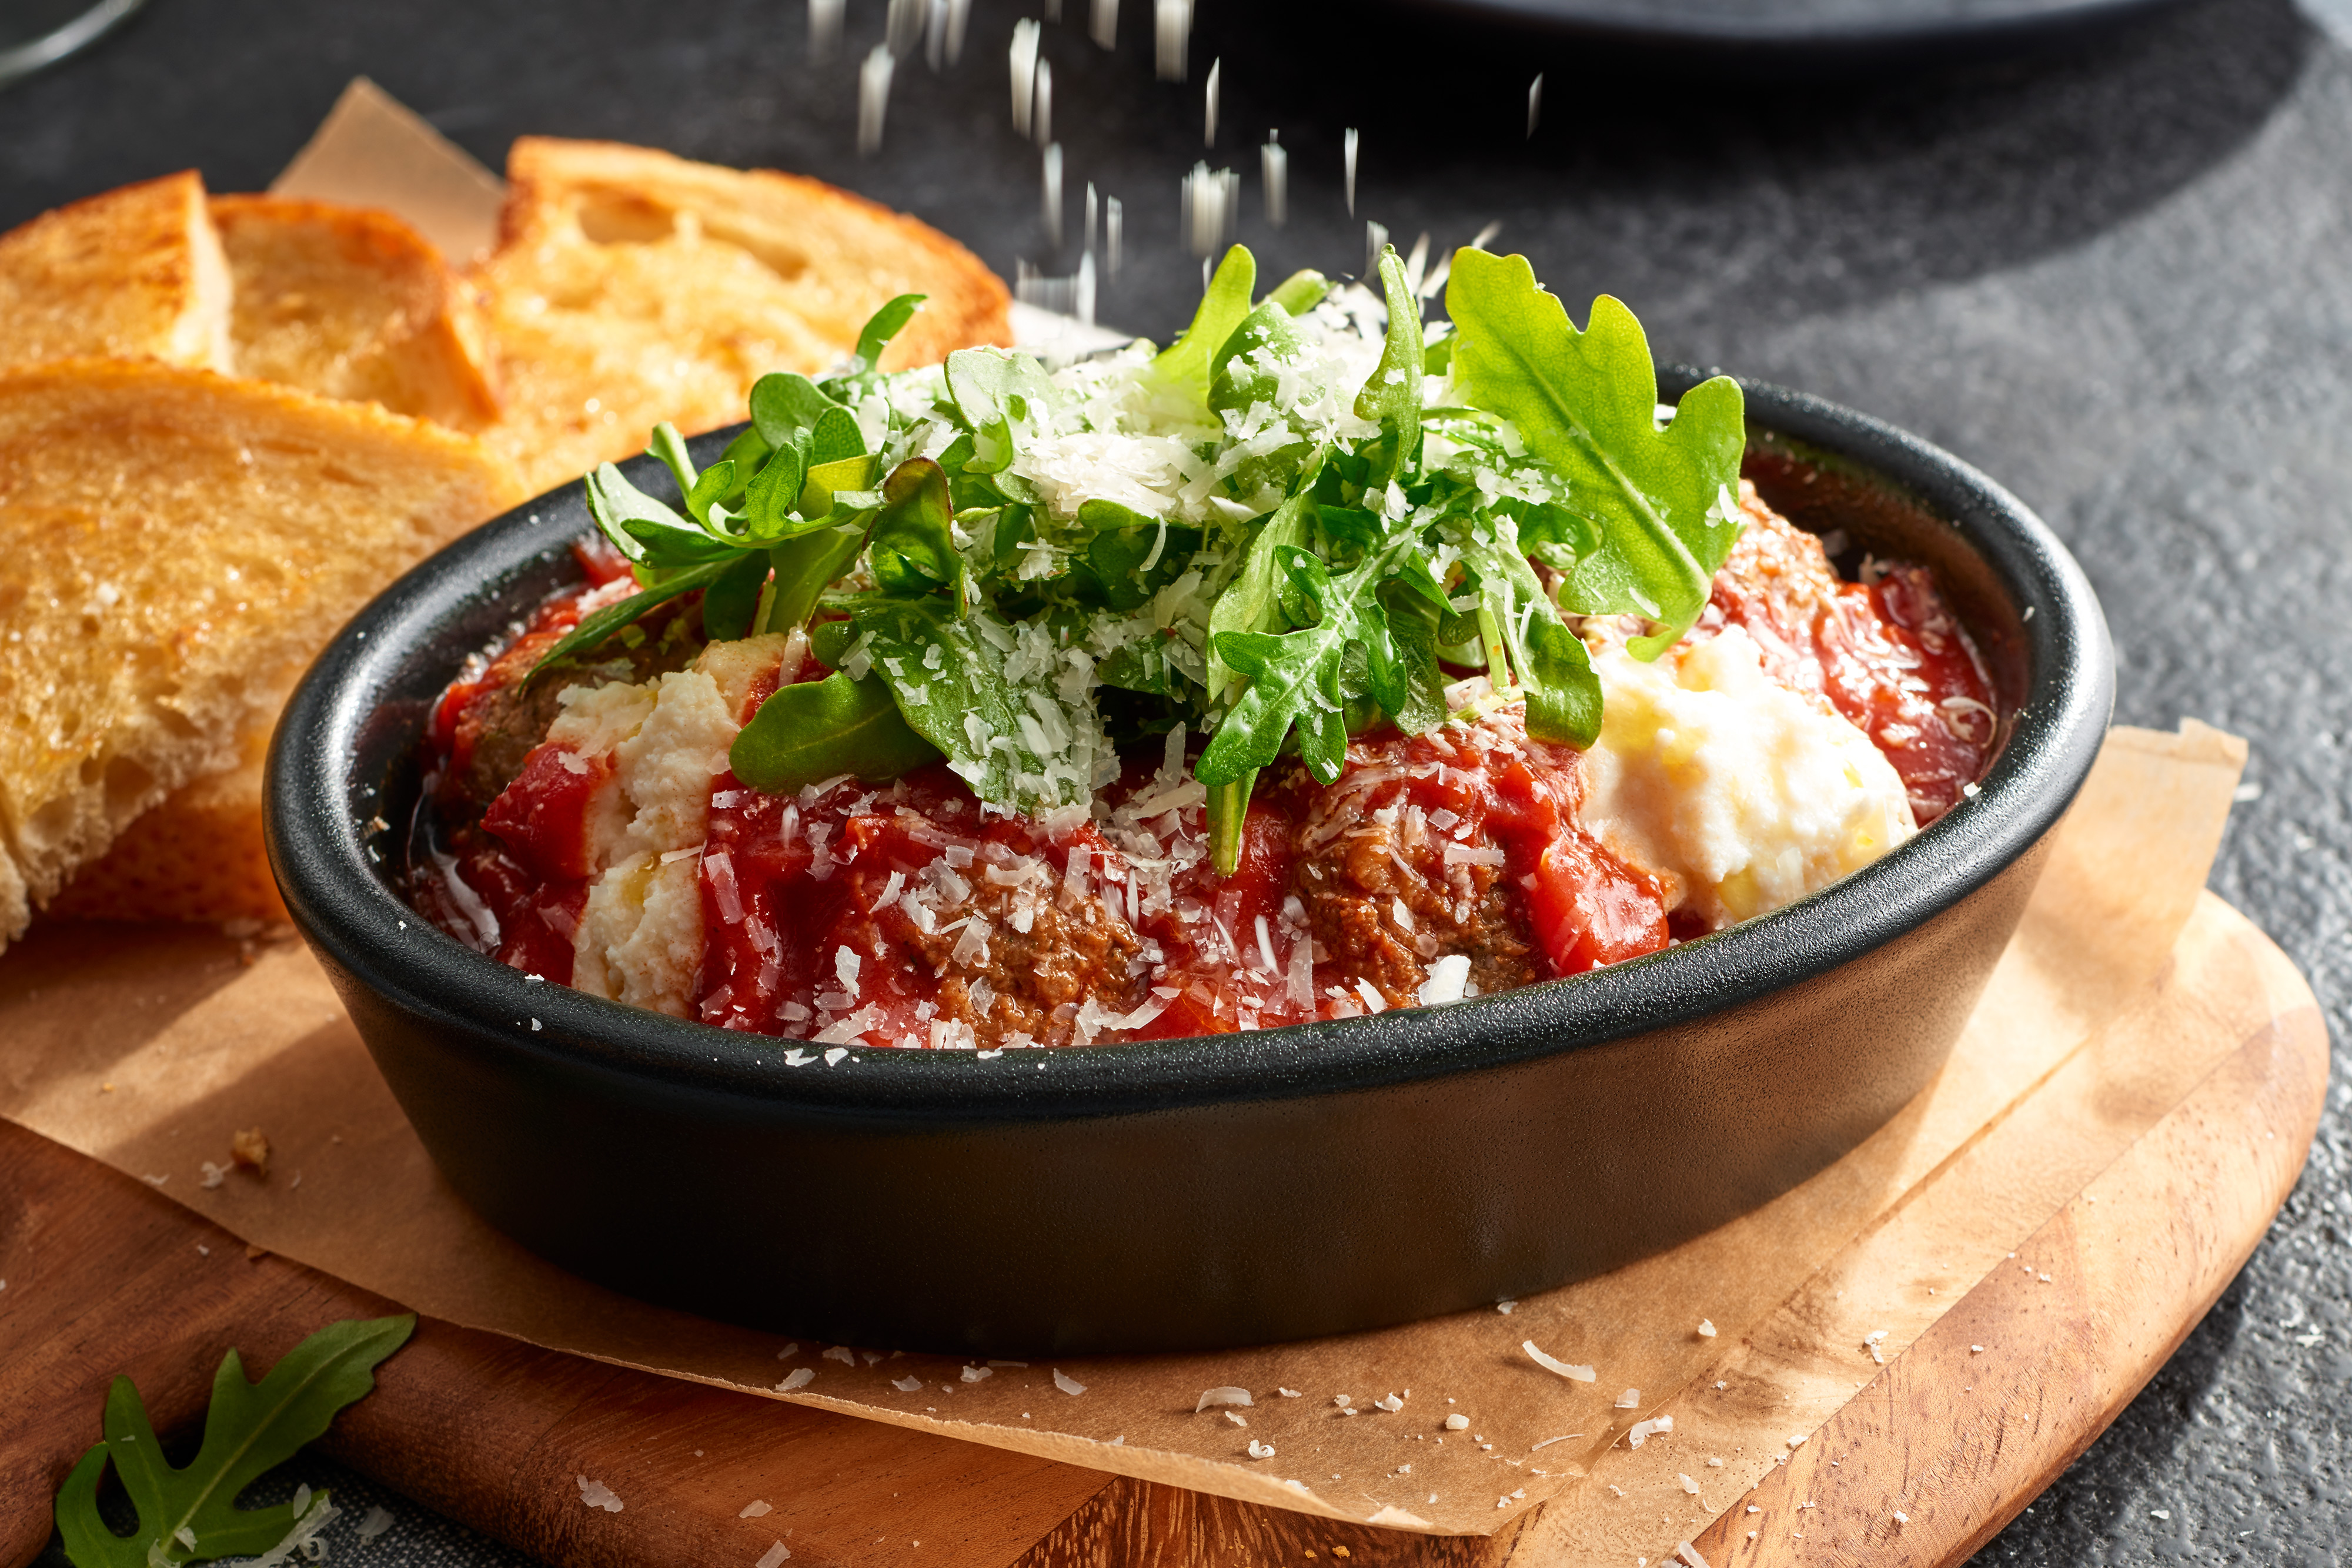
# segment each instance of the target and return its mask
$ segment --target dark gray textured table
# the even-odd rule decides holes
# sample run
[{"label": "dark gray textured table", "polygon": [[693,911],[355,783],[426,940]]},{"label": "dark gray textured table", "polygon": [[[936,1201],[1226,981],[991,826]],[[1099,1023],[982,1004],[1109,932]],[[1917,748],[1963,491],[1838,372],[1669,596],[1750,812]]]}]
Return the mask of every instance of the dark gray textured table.
[{"label": "dark gray textured table", "polygon": [[[1070,26],[1047,28],[1074,239],[1087,182],[1125,204],[1126,267],[1103,288],[1103,317],[1163,336],[1189,308],[1199,266],[1177,237],[1179,178],[1201,156],[1244,173],[1242,236],[1270,270],[1360,266],[1365,219],[1457,245],[1491,220],[1570,304],[1606,289],[1637,308],[1661,353],[1814,391],[1904,423],[1981,465],[2036,506],[2077,551],[2105,600],[2123,666],[2118,718],[2159,727],[2193,715],[2251,737],[2254,760],[2212,883],[2278,939],[2314,981],[2340,1043],[2352,1019],[2352,826],[2344,778],[2352,736],[2352,52],[2284,0],[2194,0],[2073,55],[1856,83],[1642,75],[1592,53],[1364,8],[1205,5],[1186,87],[1153,78],[1145,0],[1128,0],[1115,58]],[[721,162],[806,170],[935,221],[1010,277],[1020,261],[1066,272],[1075,257],[1046,251],[1036,154],[1009,128],[1003,53],[1015,10],[978,5],[962,62],[940,75],[901,61],[880,153],[856,154],[854,63],[881,35],[881,5],[854,7],[841,60],[808,60],[803,0],[342,6],[309,0],[158,0],[93,54],[0,96],[0,226],[75,196],[195,163],[216,191],[257,188],[289,158],[352,74],[367,73],[493,166],[518,132],[625,138]],[[1979,1560],[2002,1563],[2335,1563],[2352,1533],[2341,1406],[2352,1366],[2352,1270],[2345,1243],[2349,1084],[2336,1086],[2304,1182],[2240,1281],[2114,1428]],[[519,1561],[394,1500],[401,1523],[358,1553],[385,1566]],[[1290,225],[1265,224],[1255,148],[1273,126],[1291,155]],[[1202,149],[1200,83],[1212,58],[1223,60],[1221,141]],[[1341,134],[1363,133],[1357,216],[1340,196]],[[1525,137],[1526,88],[1546,72],[1544,122]],[[2348,0],[2309,1],[2352,39]]]}]

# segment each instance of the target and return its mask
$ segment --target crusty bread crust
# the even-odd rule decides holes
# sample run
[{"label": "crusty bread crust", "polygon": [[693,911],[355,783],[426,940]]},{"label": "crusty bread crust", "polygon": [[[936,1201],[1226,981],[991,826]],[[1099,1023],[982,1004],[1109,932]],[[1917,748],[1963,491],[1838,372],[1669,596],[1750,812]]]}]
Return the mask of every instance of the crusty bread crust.
[{"label": "crusty bread crust", "polygon": [[[513,475],[472,438],[368,405],[327,401],[299,391],[148,361],[72,360],[0,373],[0,839],[34,906],[47,904],[79,865],[103,853],[129,821],[198,776],[232,768],[274,706],[285,668],[304,662],[384,580],[451,538],[520,498]],[[0,908],[0,943],[21,932],[25,916]]]},{"label": "crusty bread crust", "polygon": [[226,371],[230,368],[231,285],[226,262],[207,213],[204,185],[194,172],[184,172],[96,195],[47,213],[0,236],[0,367],[78,356],[142,358]]},{"label": "crusty bread crust", "polygon": [[410,226],[388,214],[311,201],[237,194],[212,199],[209,209],[235,285],[231,328],[236,372],[339,399],[368,402],[459,429],[477,430],[497,418],[498,405],[460,287],[438,252]]},{"label": "crusty bread crust", "polygon": [[485,435],[539,488],[640,449],[652,424],[667,418],[689,434],[740,420],[751,382],[770,371],[821,371],[845,353],[871,312],[899,293],[926,293],[929,300],[884,357],[887,368],[935,362],[957,347],[1011,341],[1004,286],[970,251],[919,222],[815,180],[769,171],[733,171],[623,144],[519,138],[509,157],[510,192],[499,247],[476,272],[496,350],[506,417]]}]

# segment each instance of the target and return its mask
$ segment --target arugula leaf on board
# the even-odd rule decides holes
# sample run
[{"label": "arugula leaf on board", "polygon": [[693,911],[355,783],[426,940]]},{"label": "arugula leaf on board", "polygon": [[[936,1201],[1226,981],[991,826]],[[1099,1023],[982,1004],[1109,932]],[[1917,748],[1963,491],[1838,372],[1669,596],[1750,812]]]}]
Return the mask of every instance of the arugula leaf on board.
[{"label": "arugula leaf on board", "polygon": [[[324,1491],[312,1495],[300,1515],[290,1503],[255,1511],[236,1508],[234,1500],[248,1486],[326,1431],[337,1413],[373,1389],[373,1369],[408,1339],[415,1324],[415,1314],[331,1323],[286,1354],[257,1384],[247,1382],[238,1353],[230,1350],[217,1371],[200,1450],[186,1467],[167,1463],[134,1385],[118,1375],[107,1396],[102,1440],[81,1458],[60,1488],[54,1511],[68,1559],[79,1568],[144,1568],[273,1552],[299,1531],[320,1528],[332,1514]],[[115,1534],[99,1511],[96,1492],[110,1463],[138,1513],[138,1531],[128,1537]]]},{"label": "arugula leaf on board", "polygon": [[738,779],[751,789],[782,794],[847,772],[867,782],[883,782],[940,759],[941,753],[908,726],[887,685],[876,675],[856,681],[837,669],[823,680],[785,685],[768,697],[737,736],[730,749],[730,765]]},{"label": "arugula leaf on board", "polygon": [[1606,295],[1596,298],[1586,330],[1574,329],[1560,301],[1539,287],[1525,256],[1498,257],[1466,246],[1456,254],[1446,288],[1446,308],[1457,329],[1451,361],[1455,387],[1471,404],[1512,421],[1530,452],[1569,481],[1568,507],[1597,526],[1597,548],[1578,559],[1562,596],[1570,608],[1584,613],[1638,613],[1659,629],[1627,644],[1638,657],[1653,660],[1680,638],[1705,608],[1712,579],[1739,532],[1737,509],[1722,503],[1736,489],[1744,442],[1743,401],[1736,382],[1717,376],[1685,393],[1670,425],[1657,428],[1655,371],[1640,324],[1622,303]]},{"label": "arugula leaf on board", "polygon": [[1154,359],[1151,369],[1160,381],[1189,389],[1196,399],[1206,400],[1212,358],[1251,312],[1255,274],[1255,257],[1245,247],[1235,244],[1228,251],[1214,273],[1185,334]]}]

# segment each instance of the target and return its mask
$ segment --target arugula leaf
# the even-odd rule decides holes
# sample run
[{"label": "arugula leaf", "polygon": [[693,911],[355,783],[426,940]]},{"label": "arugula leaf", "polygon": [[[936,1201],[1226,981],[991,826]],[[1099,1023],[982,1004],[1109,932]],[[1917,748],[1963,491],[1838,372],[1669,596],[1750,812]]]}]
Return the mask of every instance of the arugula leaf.
[{"label": "arugula leaf", "polygon": [[803,496],[806,475],[803,453],[797,444],[788,444],[777,446],[743,489],[744,517],[748,539],[768,542],[782,538],[814,525],[801,522],[791,515]]},{"label": "arugula leaf", "polygon": [[1255,258],[1246,248],[1236,244],[1228,250],[1206,288],[1190,327],[1178,341],[1160,353],[1151,363],[1153,371],[1162,382],[1190,389],[1196,399],[1206,401],[1212,357],[1250,313],[1255,274]]},{"label": "arugula leaf", "polygon": [[949,396],[970,431],[973,450],[959,465],[962,473],[1002,474],[1015,456],[1014,422],[1041,420],[1053,407],[1056,391],[1042,368],[1030,357],[1007,350],[981,348],[957,350],[949,356],[945,374]]},{"label": "arugula leaf", "polygon": [[1213,603],[1208,630],[1207,690],[1213,697],[1223,695],[1236,675],[1217,652],[1219,637],[1227,632],[1265,632],[1279,627],[1277,550],[1306,544],[1315,507],[1311,491],[1326,449],[1318,448],[1302,471],[1296,493],[1259,524],[1244,548],[1243,570]]},{"label": "arugula leaf", "polygon": [[[1527,703],[1527,729],[1531,737],[1585,747],[1599,736],[1601,714],[1601,691],[1583,643],[1562,623],[1505,518],[1497,518],[1497,537],[1493,547],[1474,552],[1482,575],[1480,621],[1490,649],[1498,643],[1508,661],[1508,684],[1515,685]],[[1490,675],[1498,688],[1507,685],[1504,672],[1493,669],[1490,651]]]},{"label": "arugula leaf", "polygon": [[614,465],[604,463],[585,478],[586,499],[596,526],[625,557],[638,567],[667,568],[709,561],[730,554],[736,546],[713,537],[701,527],[662,502],[637,489]]},{"label": "arugula leaf", "polygon": [[593,649],[659,605],[693,590],[707,587],[746,558],[737,552],[704,564],[667,578],[657,585],[590,614],[536,663],[528,679],[534,679],[551,664],[574,653]]},{"label": "arugula leaf", "polygon": [[840,406],[806,376],[790,372],[774,372],[761,377],[753,385],[748,402],[750,418],[761,439],[769,447],[778,449],[795,444],[803,434],[813,430],[826,410]]},{"label": "arugula leaf", "polygon": [[1267,295],[1267,301],[1277,305],[1293,317],[1304,315],[1329,294],[1331,285],[1324,275],[1311,269],[1302,269],[1286,279]]},{"label": "arugula leaf", "polygon": [[1017,684],[1005,675],[1006,653],[1016,643],[1013,627],[984,604],[963,613],[940,595],[912,599],[866,596],[845,604],[877,672],[888,679],[908,725],[946,756],[950,766],[983,799],[1031,813],[1083,798],[1090,785],[1048,772],[1067,748],[1073,725],[1069,712],[1047,685]]},{"label": "arugula leaf", "polygon": [[807,622],[824,592],[850,568],[864,547],[866,535],[862,521],[817,528],[802,534],[768,552],[775,574],[759,631],[788,631]]},{"label": "arugula leaf", "polygon": [[1418,542],[1418,535],[1407,532],[1342,575],[1331,578],[1320,559],[1296,547],[1282,547],[1276,556],[1282,571],[1321,612],[1316,623],[1281,635],[1232,631],[1213,637],[1214,650],[1223,662],[1248,680],[1194,767],[1195,778],[1209,787],[1237,782],[1244,775],[1273,764],[1295,727],[1301,757],[1316,778],[1327,784],[1338,779],[1348,737],[1342,711],[1355,684],[1346,679],[1351,643],[1362,653],[1368,622],[1381,613],[1370,594],[1404,550]]},{"label": "arugula leaf", "polygon": [[834,508],[834,496],[845,492],[864,492],[872,481],[877,460],[865,455],[813,464],[806,470],[799,508],[803,517],[824,520]]},{"label": "arugula leaf", "polygon": [[740,555],[707,587],[702,610],[704,635],[713,640],[735,641],[751,634],[771,565],[764,552],[750,552]]},{"label": "arugula leaf", "polygon": [[811,469],[866,455],[866,446],[863,433],[855,416],[845,408],[835,407],[825,410],[811,431],[805,460]]},{"label": "arugula leaf", "polygon": [[1380,421],[1383,430],[1367,491],[1381,496],[1412,458],[1420,437],[1424,355],[1419,302],[1392,246],[1384,247],[1379,267],[1389,316],[1382,357],[1355,401],[1358,417]]},{"label": "arugula leaf", "polygon": [[682,497],[690,496],[697,483],[698,476],[693,461],[679,433],[671,422],[662,421],[653,427],[646,450],[664,464],[670,471]]},{"label": "arugula leaf", "polygon": [[884,483],[885,504],[869,535],[869,559],[877,584],[887,594],[922,594],[947,586],[961,603],[965,569],[951,533],[952,508],[946,475],[937,463],[917,456],[899,465]]},{"label": "arugula leaf", "polygon": [[854,350],[852,377],[872,374],[887,345],[903,329],[928,298],[927,295],[909,293],[898,296],[880,308],[861,329]]},{"label": "arugula leaf", "polygon": [[1367,628],[1370,691],[1401,732],[1409,736],[1420,735],[1444,722],[1449,714],[1444,698],[1446,680],[1438,655],[1441,619],[1438,608],[1399,576],[1381,585],[1374,601],[1382,612],[1377,623]]},{"label": "arugula leaf", "polygon": [[[217,1373],[199,1451],[185,1468],[167,1463],[136,1389],[128,1377],[117,1376],[107,1397],[103,1440],[82,1457],[58,1493],[55,1516],[69,1559],[79,1568],[137,1568],[262,1553],[279,1544],[300,1521],[290,1503],[257,1511],[236,1508],[234,1500],[249,1485],[324,1432],[339,1411],[373,1389],[373,1368],[407,1340],[416,1322],[415,1314],[331,1323],[289,1352],[257,1384],[247,1382],[237,1352],[229,1350]],[[96,1491],[110,1462],[138,1513],[139,1530],[130,1537],[115,1535],[98,1511]],[[322,1492],[303,1520],[317,1521]]]},{"label": "arugula leaf", "polygon": [[1447,309],[1458,329],[1451,359],[1455,386],[1472,405],[1510,419],[1532,453],[1570,481],[1568,507],[1598,527],[1598,547],[1577,561],[1563,596],[1571,608],[1584,613],[1639,613],[1656,624],[1658,632],[1628,643],[1636,656],[1654,660],[1689,629],[1706,602],[1711,580],[1738,533],[1738,512],[1718,503],[1736,486],[1744,442],[1743,401],[1736,382],[1717,376],[1685,394],[1669,427],[1657,429],[1655,372],[1642,328],[1623,304],[1605,295],[1595,300],[1587,330],[1575,329],[1559,300],[1538,287],[1524,256],[1499,257],[1467,247],[1456,253],[1446,292]]},{"label": "arugula leaf", "polygon": [[846,772],[868,782],[883,782],[940,759],[940,753],[906,724],[889,686],[877,676],[856,680],[837,670],[822,680],[782,686],[766,700],[737,736],[730,749],[730,765],[738,779],[751,789],[782,794]]}]

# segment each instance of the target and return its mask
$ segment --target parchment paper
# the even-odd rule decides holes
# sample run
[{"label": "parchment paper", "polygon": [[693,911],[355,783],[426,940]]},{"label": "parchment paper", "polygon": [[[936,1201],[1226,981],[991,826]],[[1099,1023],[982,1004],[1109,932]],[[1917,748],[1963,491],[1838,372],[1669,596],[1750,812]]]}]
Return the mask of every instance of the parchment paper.
[{"label": "parchment paper", "polygon": [[[0,1113],[139,1176],[247,1239],[441,1317],[585,1354],[1236,1498],[1405,1528],[1481,1534],[1591,1475],[1540,1527],[1568,1542],[1583,1518],[1615,1547],[1628,1522],[1600,1509],[1618,1472],[1670,1456],[1721,1507],[1768,1463],[1755,1423],[1808,1430],[1870,1371],[1862,1336],[1885,1327],[1878,1351],[1890,1358],[2078,1189],[2082,1181],[2179,1098],[2116,1079],[2146,1074],[2147,1054],[2083,1049],[2130,1023],[2196,904],[2245,757],[2242,742],[2190,721],[2179,736],[2117,728],[2066,823],[2024,921],[1942,1075],[1917,1101],[1848,1157],[1769,1205],[1665,1255],[1516,1304],[1376,1333],[1236,1353],[982,1367],[874,1348],[795,1343],[642,1305],[576,1280],[521,1251],[472,1216],[440,1182],[313,962],[297,943],[239,943],[197,928],[39,926],[0,964]],[[2001,1163],[1999,1201],[1969,1200],[1926,1239],[1905,1228],[1916,1200],[2011,1119],[2071,1103],[2100,1108],[2098,1142],[2064,1134],[2049,1157]],[[277,1148],[268,1177],[231,1170],[207,1187],[205,1162],[226,1166],[234,1131],[257,1124]],[[1678,1435],[1638,1455],[1620,1445],[1634,1421],[1673,1414]],[[1850,1312],[1837,1292],[1864,1280],[1906,1283],[1899,1312],[1859,1292]],[[1519,1348],[1528,1340],[1555,1358],[1598,1368],[1590,1385],[1547,1372]],[[1244,1428],[1199,1396],[1225,1385],[1249,1391]],[[1700,1416],[1722,1435],[1720,1470],[1689,1457]],[[1743,1396],[1698,1409],[1692,1397],[1737,1365]],[[1853,1281],[1815,1277],[1836,1259]],[[243,1267],[217,1253],[190,1269]]]}]

